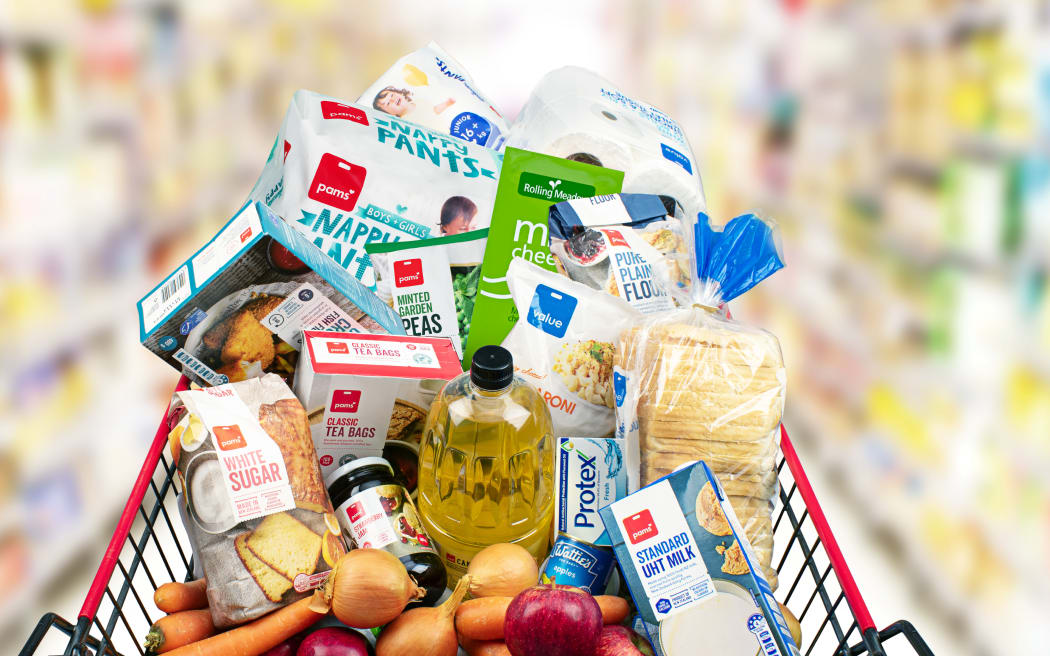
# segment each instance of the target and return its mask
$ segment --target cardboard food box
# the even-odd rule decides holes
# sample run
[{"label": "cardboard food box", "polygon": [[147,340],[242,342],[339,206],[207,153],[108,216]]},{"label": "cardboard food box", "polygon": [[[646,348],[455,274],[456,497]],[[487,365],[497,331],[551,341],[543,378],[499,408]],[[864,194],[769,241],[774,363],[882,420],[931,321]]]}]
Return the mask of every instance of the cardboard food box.
[{"label": "cardboard food box", "polygon": [[704,644],[707,650],[727,656],[753,656],[757,653],[773,656],[798,656],[798,650],[744,532],[717,479],[705,463],[697,462],[658,480],[632,494],[599,510],[623,575],[651,641],[663,656],[694,654],[697,644]]},{"label": "cardboard food box", "polygon": [[459,359],[451,337],[436,338],[306,331],[304,335],[304,352],[294,383],[294,391],[307,408],[311,431],[324,476],[353,458],[381,455],[386,439],[398,439],[412,422],[422,423],[433,397],[446,381],[462,373]]},{"label": "cardboard food box", "polygon": [[199,384],[215,385],[238,381],[275,372],[291,384],[304,330],[404,334],[400,318],[367,288],[261,203],[247,203],[212,239],[138,302],[141,341],[147,348]]}]

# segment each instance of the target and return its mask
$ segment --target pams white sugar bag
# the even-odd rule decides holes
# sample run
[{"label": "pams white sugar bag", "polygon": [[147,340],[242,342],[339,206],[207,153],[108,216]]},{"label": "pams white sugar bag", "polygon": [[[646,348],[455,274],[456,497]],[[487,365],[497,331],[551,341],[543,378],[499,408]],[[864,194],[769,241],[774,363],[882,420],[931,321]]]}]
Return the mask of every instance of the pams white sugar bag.
[{"label": "pams white sugar bag", "polygon": [[625,301],[515,257],[508,268],[508,283],[519,319],[502,344],[513,354],[515,370],[538,389],[549,406],[556,436],[603,437],[612,435],[614,428],[614,411],[613,366],[616,344],[623,332],[642,315]]},{"label": "pams white sugar bag", "polygon": [[374,269],[364,247],[368,243],[424,239],[489,227],[502,157],[494,150],[438,132],[382,112],[343,102],[302,89],[295,94],[262,173],[250,195],[253,200],[262,201],[363,283],[375,289]]},{"label": "pams white sugar bag", "polygon": [[656,194],[672,197],[683,207],[690,222],[706,209],[701,179],[695,158],[682,128],[667,114],[647,103],[630,98],[602,77],[579,67],[566,67],[548,73],[540,81],[512,125],[506,145],[624,171],[625,175],[622,190],[626,192]]},{"label": "pams white sugar bag", "polygon": [[501,147],[508,131],[506,122],[492,104],[477,88],[473,79],[463,66],[435,43],[431,42],[426,46],[401,58],[358,98],[358,103],[466,141],[497,149]]}]

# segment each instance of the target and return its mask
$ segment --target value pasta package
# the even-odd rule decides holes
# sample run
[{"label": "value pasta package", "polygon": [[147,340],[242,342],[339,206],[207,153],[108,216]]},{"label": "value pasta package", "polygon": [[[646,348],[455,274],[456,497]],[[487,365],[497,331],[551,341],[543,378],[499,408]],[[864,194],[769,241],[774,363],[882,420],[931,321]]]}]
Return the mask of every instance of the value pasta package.
[{"label": "value pasta package", "polygon": [[474,81],[464,67],[435,43],[431,42],[426,46],[401,58],[358,98],[358,103],[466,141],[497,149],[501,147],[508,130],[506,122],[488,99],[477,89]]},{"label": "value pasta package", "polygon": [[207,582],[207,594],[213,622],[220,628],[244,623],[304,597],[324,583],[337,559],[345,552],[339,526],[325,488],[304,407],[276,373],[260,377],[199,390],[176,392],[169,414],[169,446],[182,485],[185,523]]},{"label": "value pasta package", "polygon": [[615,367],[617,434],[640,451],[641,483],[645,485],[692,461],[703,460],[717,475],[771,585],[776,587],[776,573],[770,565],[773,545],[772,502],[777,490],[775,460],[779,444],[779,427],[785,403],[786,373],[779,342],[770,332],[730,319],[723,305],[783,266],[772,226],[752,214],[733,218],[721,232],[712,229],[703,215],[695,227],[693,243],[697,267],[692,286],[694,305],[647,315],[622,332],[617,343]]},{"label": "value pasta package", "polygon": [[549,407],[556,436],[610,437],[614,430],[614,410],[613,366],[616,346],[621,334],[640,314],[626,302],[516,257],[508,268],[508,282],[519,319],[502,344],[513,354],[515,370],[538,389]]},{"label": "value pasta package", "polygon": [[365,244],[432,238],[486,228],[490,222],[501,162],[500,154],[489,148],[443,134],[383,112],[302,90],[295,94],[267,162],[249,198],[265,203],[359,281],[374,289],[375,278],[371,261],[365,250]]},{"label": "value pasta package", "polygon": [[692,269],[687,225],[677,205],[672,202],[669,209],[658,195],[625,193],[582,198],[557,203],[549,209],[550,251],[558,258],[558,269],[572,279],[622,298],[644,314],[672,309],[676,305],[675,298],[688,298]]}]

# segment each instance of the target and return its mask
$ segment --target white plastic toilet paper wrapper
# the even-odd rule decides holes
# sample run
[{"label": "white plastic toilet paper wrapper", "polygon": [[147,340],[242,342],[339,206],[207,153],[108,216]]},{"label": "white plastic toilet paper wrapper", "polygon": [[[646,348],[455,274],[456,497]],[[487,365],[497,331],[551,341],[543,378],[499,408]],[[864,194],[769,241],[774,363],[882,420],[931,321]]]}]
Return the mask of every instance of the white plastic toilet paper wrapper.
[{"label": "white plastic toilet paper wrapper", "polygon": [[602,77],[579,67],[564,67],[544,75],[513,123],[506,145],[585,162],[624,171],[623,192],[670,195],[680,203],[691,221],[707,209],[701,179],[692,150],[681,127],[664,112],[646,103],[630,98]]},{"label": "white plastic toilet paper wrapper", "polygon": [[357,102],[455,137],[494,149],[500,149],[508,131],[507,123],[489,100],[477,88],[473,79],[463,66],[435,43],[431,42],[425,47],[402,57],[359,97]]}]

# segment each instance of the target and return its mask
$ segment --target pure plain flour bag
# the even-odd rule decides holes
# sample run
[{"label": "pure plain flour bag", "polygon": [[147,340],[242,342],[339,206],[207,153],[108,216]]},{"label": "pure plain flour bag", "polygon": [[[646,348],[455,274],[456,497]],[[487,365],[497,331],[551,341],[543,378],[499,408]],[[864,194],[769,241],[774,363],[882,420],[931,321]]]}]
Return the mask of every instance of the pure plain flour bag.
[{"label": "pure plain flour bag", "polygon": [[515,370],[538,389],[549,407],[557,436],[602,437],[612,435],[615,427],[613,373],[616,345],[622,332],[641,317],[641,313],[624,300],[569,279],[519,258],[511,260],[508,272],[508,283],[518,314],[517,322],[502,344],[513,356]]},{"label": "pure plain flour bag", "polygon": [[501,147],[508,131],[507,123],[488,99],[478,91],[474,81],[465,68],[435,43],[426,46],[401,58],[358,98],[358,103],[466,141],[497,149]]},{"label": "pure plain flour bag", "polygon": [[340,101],[302,89],[295,94],[261,176],[249,196],[266,204],[358,279],[374,289],[375,279],[372,264],[364,246],[369,243],[424,239],[489,227],[502,156],[491,149],[442,134],[384,113]]}]

